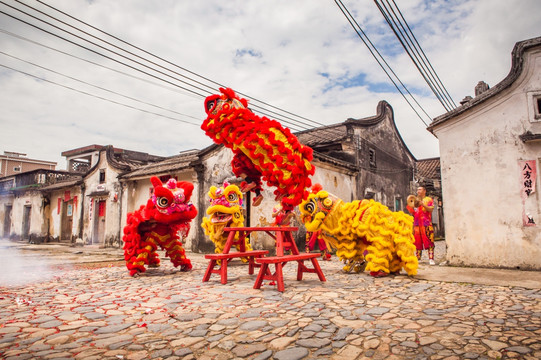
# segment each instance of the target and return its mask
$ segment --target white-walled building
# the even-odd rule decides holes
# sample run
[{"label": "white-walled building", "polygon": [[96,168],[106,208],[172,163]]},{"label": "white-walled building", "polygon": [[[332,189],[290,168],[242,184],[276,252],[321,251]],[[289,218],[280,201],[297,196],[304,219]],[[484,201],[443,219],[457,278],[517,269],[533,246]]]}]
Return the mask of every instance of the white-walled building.
[{"label": "white-walled building", "polygon": [[428,129],[439,139],[443,196],[445,200],[445,224],[448,262],[454,265],[532,269],[541,269],[541,198],[539,194],[539,181],[541,150],[541,37],[516,43],[512,53],[512,68],[507,77],[491,89],[481,81],[476,88],[476,96],[467,100],[459,107],[434,119]]}]

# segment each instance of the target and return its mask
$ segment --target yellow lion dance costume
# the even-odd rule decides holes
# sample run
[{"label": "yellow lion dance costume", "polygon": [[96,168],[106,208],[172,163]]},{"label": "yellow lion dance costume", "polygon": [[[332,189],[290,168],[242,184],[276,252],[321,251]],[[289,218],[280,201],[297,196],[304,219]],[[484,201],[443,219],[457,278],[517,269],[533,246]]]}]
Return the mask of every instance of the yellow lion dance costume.
[{"label": "yellow lion dance costume", "polygon": [[309,232],[321,231],[321,236],[326,242],[328,247],[336,250],[336,254],[340,260],[347,262],[343,269],[348,272],[353,268],[357,272],[361,272],[366,259],[366,269],[374,277],[386,276],[390,274],[398,274],[403,267],[409,276],[417,274],[418,262],[415,252],[413,233],[413,217],[402,212],[392,212],[385,206],[373,200],[357,200],[347,203],[326,191],[322,190],[321,185],[317,184],[312,187],[312,193],[299,206],[302,221]]},{"label": "yellow lion dance costume", "polygon": [[[212,185],[208,193],[210,204],[206,211],[208,217],[204,217],[201,225],[206,234],[215,245],[215,253],[222,253],[228,236],[222,231],[226,227],[242,227],[244,223],[244,219],[242,206],[243,202],[243,196],[238,186],[224,182],[223,187],[218,188]],[[245,241],[245,248],[247,252],[252,250],[248,236]],[[238,245],[236,245],[237,250],[240,250]],[[238,232],[235,240],[238,240]],[[243,262],[248,259],[242,258]]]}]

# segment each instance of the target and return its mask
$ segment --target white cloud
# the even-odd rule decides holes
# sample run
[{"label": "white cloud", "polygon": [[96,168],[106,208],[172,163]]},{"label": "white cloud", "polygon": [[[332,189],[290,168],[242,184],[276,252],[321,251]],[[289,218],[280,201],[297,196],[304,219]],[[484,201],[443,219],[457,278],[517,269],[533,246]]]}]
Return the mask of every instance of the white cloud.
[{"label": "white cloud", "polygon": [[[398,93],[380,90],[394,88],[333,1],[324,0],[276,1],[177,1],[121,0],[111,1],[55,0],[47,3],[75,17],[177,65],[258,99],[320,123],[337,123],[349,118],[361,118],[374,115],[378,101],[385,100],[393,107],[398,128],[411,151],[418,158],[438,156],[437,141]],[[211,141],[199,127],[204,117],[203,98],[180,88],[186,86],[163,74],[153,74],[178,86],[147,76],[0,14],[0,29],[138,77],[145,77],[143,81],[70,57],[0,32],[1,51],[75,78],[160,107],[149,106],[66,78],[1,54],[0,63],[37,76],[118,102],[192,123],[188,124],[142,112],[76,92],[0,67],[0,126],[2,130],[1,150],[27,153],[30,157],[59,162],[59,169],[65,166],[60,152],[91,144],[102,144],[167,156],[186,149],[206,147]],[[475,84],[482,79],[494,87],[510,70],[511,51],[516,42],[541,35],[536,32],[541,21],[541,3],[536,0],[509,1],[505,0],[465,0],[449,2],[416,1],[397,3],[439,76],[457,104],[465,95],[472,95]],[[432,94],[388,27],[372,0],[343,1],[410,91],[418,90],[417,99],[433,118],[445,112]],[[363,79],[367,83],[347,87],[335,85],[351,78]],[[24,2],[52,14],[51,10],[32,0]],[[194,76],[161,61],[155,61],[189,77]],[[150,58],[146,53],[134,50],[140,56]],[[105,37],[98,32],[88,30],[95,36]],[[127,62],[114,54],[116,60]]]}]

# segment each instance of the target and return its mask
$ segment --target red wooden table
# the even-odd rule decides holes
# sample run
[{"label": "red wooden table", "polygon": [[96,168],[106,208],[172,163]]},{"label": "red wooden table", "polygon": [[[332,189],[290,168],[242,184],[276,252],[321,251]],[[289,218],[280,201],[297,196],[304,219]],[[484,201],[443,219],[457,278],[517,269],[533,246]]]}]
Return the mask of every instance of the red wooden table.
[{"label": "red wooden table", "polygon": [[[262,286],[263,280],[270,280],[275,282],[279,291],[284,292],[283,267],[287,262],[297,261],[297,280],[301,281],[304,273],[316,273],[321,281],[326,281],[325,277],[321,269],[317,260],[320,254],[314,253],[300,253],[292,236],[292,231],[297,231],[298,227],[278,226],[272,227],[235,228],[242,233],[247,233],[255,231],[264,231],[275,239],[276,252],[276,256],[268,257],[259,257],[254,260],[261,265],[257,278],[254,285],[254,289],[258,289]],[[308,268],[304,263],[305,260],[310,260],[314,268]],[[274,264],[275,270],[272,274],[269,268],[270,264]],[[288,250],[291,254],[284,254]]]},{"label": "red wooden table", "polygon": [[[235,258],[248,258],[249,272],[250,275],[254,274],[254,267],[260,267],[261,265],[255,263],[254,259],[258,258],[264,255],[268,254],[269,250],[258,250],[246,251],[245,240],[246,237],[249,233],[242,232],[237,240],[235,240],[235,236],[237,229],[245,229],[243,228],[231,228],[225,227],[224,231],[229,233],[222,253],[210,254],[206,254],[205,258],[209,260],[209,264],[203,278],[203,282],[209,281],[210,277],[213,273],[220,275],[222,284],[227,284],[227,267],[229,261]],[[230,252],[232,245],[239,245],[239,251]]]}]

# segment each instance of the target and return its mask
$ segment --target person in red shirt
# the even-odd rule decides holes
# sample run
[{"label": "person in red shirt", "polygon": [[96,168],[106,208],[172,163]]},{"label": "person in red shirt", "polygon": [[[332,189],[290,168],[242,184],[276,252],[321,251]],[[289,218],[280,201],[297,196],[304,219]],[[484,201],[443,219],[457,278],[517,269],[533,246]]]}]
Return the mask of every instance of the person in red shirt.
[{"label": "person in red shirt", "polygon": [[428,250],[429,264],[431,265],[435,265],[434,258],[434,232],[432,222],[432,212],[434,208],[434,200],[426,195],[426,188],[423,186],[419,186],[417,190],[417,197],[414,201],[414,206],[407,205],[407,209],[414,217],[414,230],[415,244],[417,251],[417,257],[420,261],[423,250]]}]

